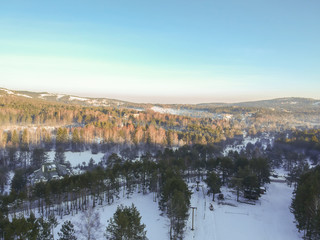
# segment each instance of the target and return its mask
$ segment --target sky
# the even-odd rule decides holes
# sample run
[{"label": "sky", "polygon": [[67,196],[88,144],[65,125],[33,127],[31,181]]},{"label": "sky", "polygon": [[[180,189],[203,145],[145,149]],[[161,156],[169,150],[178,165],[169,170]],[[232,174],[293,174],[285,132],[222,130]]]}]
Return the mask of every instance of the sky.
[{"label": "sky", "polygon": [[222,1],[192,0],[154,0],[82,1],[77,0],[59,1],[12,0],[0,2],[0,87],[16,90],[43,91],[93,97],[117,98],[137,102],[182,103],[221,102],[234,102],[267,99],[282,97],[301,97],[320,98],[320,0],[226,0]]}]

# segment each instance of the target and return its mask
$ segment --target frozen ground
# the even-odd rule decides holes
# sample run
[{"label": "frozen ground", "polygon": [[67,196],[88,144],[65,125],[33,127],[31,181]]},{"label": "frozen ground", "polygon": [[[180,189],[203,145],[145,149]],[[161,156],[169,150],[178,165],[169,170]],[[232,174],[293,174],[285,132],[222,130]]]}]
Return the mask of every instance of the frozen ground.
[{"label": "frozen ground", "polygon": [[[110,205],[100,206],[96,207],[96,210],[99,211],[101,224],[100,231],[97,236],[96,240],[105,239],[104,234],[108,221],[113,215],[116,210],[118,205],[122,204],[125,206],[131,206],[132,202],[136,206],[142,217],[141,222],[145,224],[147,232],[147,237],[151,240],[163,240],[168,239],[168,226],[167,228],[168,221],[166,217],[160,216],[160,212],[158,208],[158,202],[154,202],[153,199],[152,194],[143,195],[141,194],[135,194],[130,198],[128,199],[125,197],[115,201],[116,202]],[[57,239],[58,235],[57,233],[59,232],[64,221],[69,220],[75,225],[81,222],[82,215],[80,213],[74,216],[64,216],[63,219],[58,218],[59,224],[55,229],[55,239]],[[82,239],[82,236],[77,232],[78,240]],[[74,228],[77,230],[77,227]]]},{"label": "frozen ground", "polygon": [[5,185],[3,193],[2,193],[3,195],[10,194],[11,188],[11,183],[14,176],[14,171],[10,171],[8,174],[8,177],[7,184]]},{"label": "frozen ground", "polygon": [[213,202],[214,211],[209,211],[209,204],[212,203],[212,197],[204,196],[202,191],[194,191],[191,201],[191,206],[196,207],[195,216],[195,230],[191,232],[192,222],[192,212],[190,211],[185,239],[196,239],[203,240],[207,239],[214,240],[232,239],[243,240],[297,240],[302,238],[298,231],[294,223],[294,216],[290,212],[289,207],[291,203],[292,191],[285,183],[270,183],[267,188],[267,193],[262,196],[256,205],[252,205],[236,202],[236,196],[224,188],[225,198],[225,202],[235,205],[237,207],[226,205],[218,205],[217,202]]},{"label": "frozen ground", "polygon": [[[97,163],[98,163],[104,155],[103,153],[93,154],[92,155],[91,151],[86,151],[82,152],[65,152],[66,160],[67,161],[69,161],[72,167],[76,167],[79,163],[81,166],[83,162],[85,162],[87,166],[89,162],[92,157],[96,164]],[[55,151],[50,151],[49,153],[48,151],[49,159],[49,160],[54,161]]]},{"label": "frozen ground", "polygon": [[[292,188],[288,187],[285,183],[279,183],[273,182],[267,186],[267,193],[263,195],[255,205],[236,202],[236,195],[224,187],[222,191],[225,195],[225,203],[231,205],[218,205],[217,200],[213,203],[214,211],[209,211],[209,206],[212,201],[212,197],[205,194],[205,187],[197,191],[193,187],[193,192],[191,200],[191,206],[196,208],[194,222],[194,231],[191,231],[192,223],[192,211],[190,210],[186,228],[185,239],[210,240],[226,240],[230,239],[245,240],[299,240],[302,236],[298,232],[294,223],[294,218],[289,209],[292,193]],[[107,221],[112,217],[118,205],[122,204],[129,207],[133,202],[142,216],[142,222],[146,225],[147,235],[150,240],[162,240],[169,239],[168,232],[168,219],[160,215],[158,208],[158,202],[153,202],[152,194],[145,195],[135,194],[129,199],[121,198],[111,205],[99,206],[95,209],[100,212],[101,226],[97,239],[105,239],[103,234],[108,223]],[[57,220],[59,224],[55,229],[55,237],[60,229],[62,223],[66,220],[70,220],[76,225],[81,222],[82,214],[73,216],[69,215]],[[81,239],[81,235],[78,232],[78,238]]]},{"label": "frozen ground", "polygon": [[251,143],[251,144],[255,145],[258,141],[262,141],[262,146],[264,150],[267,148],[267,144],[266,139],[269,139],[269,143],[272,145],[273,145],[274,137],[270,137],[267,135],[262,138],[258,137],[253,138],[249,136],[245,136],[243,140],[243,141],[231,145],[227,145],[223,151],[223,155],[226,156],[228,155],[229,151],[236,151],[239,153],[243,150],[245,150],[247,146],[247,144]]}]

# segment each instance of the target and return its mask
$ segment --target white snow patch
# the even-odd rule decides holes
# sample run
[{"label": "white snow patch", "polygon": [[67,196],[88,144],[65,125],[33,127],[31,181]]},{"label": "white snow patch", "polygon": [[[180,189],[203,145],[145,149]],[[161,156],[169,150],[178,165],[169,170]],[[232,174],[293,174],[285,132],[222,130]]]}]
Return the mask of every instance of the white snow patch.
[{"label": "white snow patch", "polygon": [[196,111],[183,109],[164,108],[158,106],[154,106],[150,109],[153,110],[155,112],[157,112],[163,114],[180,115],[189,115],[194,113],[198,111]]},{"label": "white snow patch", "polygon": [[274,142],[274,137],[271,137],[268,135],[263,136],[262,138],[260,137],[253,138],[249,136],[246,136],[246,133],[244,133],[244,137],[243,141],[239,143],[240,142],[231,145],[227,145],[223,151],[222,154],[225,156],[227,156],[230,150],[235,152],[235,151],[239,153],[243,150],[245,150],[248,143],[250,143],[254,145],[259,141],[261,141],[263,150],[266,150],[268,143],[267,143],[268,141],[271,145],[272,146]]},{"label": "white snow patch", "polygon": [[20,96],[28,98],[33,98],[31,96],[23,94],[16,93],[15,95],[18,96]]},{"label": "white snow patch", "polygon": [[69,100],[73,101],[72,100],[84,101],[87,101],[89,99],[85,98],[78,97],[72,96],[71,97],[70,95]]},{"label": "white snow patch", "polygon": [[[192,196],[191,203],[191,207],[197,207],[195,214],[194,231],[191,231],[192,223],[192,211],[190,211],[187,227],[185,239],[210,239],[215,240],[226,239],[249,240],[255,240],[259,239],[268,240],[297,240],[302,238],[298,231],[294,223],[294,217],[289,208],[290,207],[293,188],[288,187],[285,183],[272,183],[267,186],[267,193],[263,195],[255,205],[240,203],[236,202],[236,195],[225,189],[222,190],[228,203],[234,204],[237,207],[226,205],[218,205],[217,202],[212,202],[212,197],[209,197],[201,191],[195,191]],[[214,211],[209,210],[210,203],[213,203]]]},{"label": "white snow patch", "polygon": [[57,99],[59,99],[65,96],[66,95],[60,94],[58,94],[57,97]]},{"label": "white snow patch", "polygon": [[11,91],[3,88],[0,88],[0,90],[7,92],[7,94],[11,94],[10,95],[15,93]]},{"label": "white snow patch", "polygon": [[[96,162],[94,163],[98,163],[104,155],[103,153],[93,154],[92,155],[91,151],[85,151],[83,152],[65,152],[66,161],[69,161],[72,167],[75,167],[80,164],[81,166],[83,162],[85,162],[87,166],[91,158]],[[55,152],[56,151],[50,151],[51,152],[48,152],[50,162],[54,160]]]},{"label": "white snow patch", "polygon": [[[131,206],[132,202],[134,204],[140,213],[141,217],[141,223],[144,223],[146,226],[147,235],[148,239],[153,240],[161,240],[168,239],[168,233],[167,218],[160,216],[161,212],[158,208],[158,202],[153,202],[153,198],[152,194],[143,195],[135,193],[132,197],[128,198],[121,198],[110,205],[98,206],[94,209],[100,213],[100,220],[101,224],[100,231],[96,234],[100,235],[95,239],[100,240],[105,239],[104,235],[108,222],[115,212],[118,205],[122,204],[125,206]],[[64,221],[70,220],[75,226],[76,231],[77,229],[76,224],[83,221],[81,218],[83,214],[79,213],[74,216],[68,215],[63,217],[62,219],[58,218],[59,225],[54,229],[55,237],[57,237],[62,225]],[[77,238],[82,239],[80,234],[77,232]]]},{"label": "white snow patch", "polygon": [[55,94],[47,93],[43,94],[40,94],[39,98],[44,99],[44,97],[48,97],[55,96]]},{"label": "white snow patch", "polygon": [[3,194],[6,195],[6,194],[10,194],[11,188],[11,183],[14,176],[14,171],[10,171],[8,174],[8,179],[7,183],[4,188]]}]

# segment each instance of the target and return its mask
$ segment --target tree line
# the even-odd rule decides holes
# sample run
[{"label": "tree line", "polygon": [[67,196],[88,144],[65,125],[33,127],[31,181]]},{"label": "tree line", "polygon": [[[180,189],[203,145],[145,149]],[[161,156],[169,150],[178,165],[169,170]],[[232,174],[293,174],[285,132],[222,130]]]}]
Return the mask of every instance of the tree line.
[{"label": "tree line", "polygon": [[50,181],[46,183],[41,182],[35,185],[27,184],[29,172],[28,168],[17,171],[12,181],[12,189],[10,195],[1,197],[1,208],[4,226],[11,226],[12,222],[8,220],[9,214],[15,216],[22,214],[28,216],[35,211],[47,218],[54,214],[57,218],[67,214],[73,215],[102,204],[112,204],[117,197],[130,197],[134,191],[143,194],[149,193],[154,195],[154,200],[159,199],[159,207],[170,219],[169,233],[172,239],[182,239],[188,214],[191,194],[186,183],[192,179],[205,180],[208,185],[209,193],[213,194],[218,193],[221,185],[225,185],[236,189],[238,196],[252,198],[261,185],[269,181],[270,167],[267,159],[257,158],[248,159],[236,154],[231,157],[214,157],[214,148],[201,145],[185,146],[176,150],[167,149],[154,155],[148,154],[143,155],[139,161],[126,160],[116,154],[111,154],[107,160],[103,160],[95,167],[81,175],[67,176],[63,179]]}]

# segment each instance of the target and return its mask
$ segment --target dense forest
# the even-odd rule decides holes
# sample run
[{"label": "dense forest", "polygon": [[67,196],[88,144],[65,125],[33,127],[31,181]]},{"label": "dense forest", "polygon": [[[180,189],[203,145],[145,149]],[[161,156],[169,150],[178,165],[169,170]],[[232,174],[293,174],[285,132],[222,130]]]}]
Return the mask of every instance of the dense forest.
[{"label": "dense forest", "polygon": [[[0,196],[1,217],[0,239],[52,239],[52,230],[56,223],[56,219],[65,215],[86,213],[98,205],[111,204],[121,196],[129,198],[135,192],[142,194],[152,194],[160,209],[170,222],[168,230],[170,239],[183,239],[190,203],[191,192],[188,186],[189,182],[205,183],[207,194],[211,195],[213,202],[221,187],[233,189],[239,202],[259,199],[262,187],[269,182],[272,175],[272,169],[283,168],[288,172],[285,181],[296,189],[291,209],[295,215],[300,230],[304,230],[306,239],[317,239],[318,213],[310,214],[301,208],[307,198],[317,199],[316,192],[303,189],[312,168],[320,163],[320,132],[318,128],[305,125],[298,126],[292,123],[303,123],[299,120],[290,121],[288,117],[291,113],[249,106],[197,106],[208,113],[200,116],[160,113],[149,108],[144,110],[118,106],[88,106],[37,99],[23,98],[9,95],[0,97],[0,189],[2,193],[9,181],[9,172],[13,173],[10,192]],[[104,153],[104,157],[98,162],[90,161],[88,165],[78,166],[82,171],[66,175],[62,178],[49,181],[34,182],[32,179],[36,171],[48,162],[48,151],[55,151],[54,162],[70,168],[70,163],[66,161],[65,153],[69,151],[76,152],[89,151],[93,154]],[[145,239],[144,225],[140,221],[136,210],[133,205],[131,208],[119,208],[112,221],[116,223],[116,217],[120,214],[135,214],[135,221],[130,224],[142,230],[137,235]],[[246,137],[256,138],[255,143],[247,143],[241,151],[224,152],[225,147],[242,143]],[[72,223],[66,222],[59,235],[70,234],[74,231]],[[115,226],[111,225],[106,230],[106,237],[110,235]],[[189,106],[179,106],[180,109],[195,110]],[[128,230],[123,230],[123,234],[129,234]]]}]

